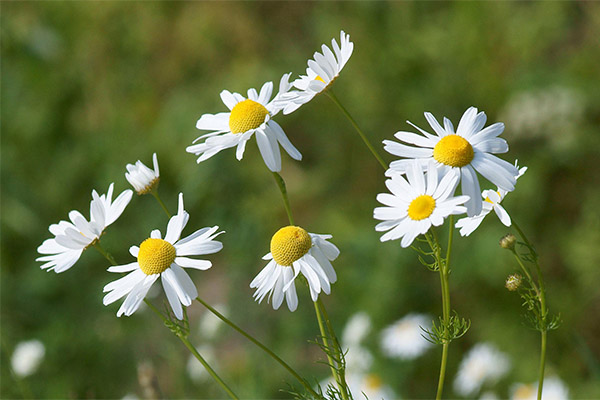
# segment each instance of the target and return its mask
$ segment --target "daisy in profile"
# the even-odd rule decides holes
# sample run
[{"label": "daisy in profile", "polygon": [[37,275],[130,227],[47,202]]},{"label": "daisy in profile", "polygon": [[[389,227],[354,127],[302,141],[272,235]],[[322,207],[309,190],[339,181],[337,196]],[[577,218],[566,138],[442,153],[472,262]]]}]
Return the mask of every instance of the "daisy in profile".
[{"label": "daisy in profile", "polygon": [[[490,190],[483,190],[482,195],[483,200],[482,210],[478,215],[471,217],[466,217],[457,221],[455,226],[460,229],[460,234],[463,236],[469,236],[473,231],[477,229],[487,214],[489,214],[493,209],[501,222],[501,223],[508,227],[511,226],[511,219],[506,210],[502,207],[500,203],[504,199],[508,192],[498,187],[496,191]],[[528,167],[519,168],[516,178],[517,179],[523,175],[526,171]]]},{"label": "daisy in profile", "polygon": [[430,318],[422,314],[411,313],[400,319],[384,329],[381,334],[381,348],[386,356],[406,360],[411,360],[417,358],[433,345],[423,337],[423,330],[431,327]]},{"label": "daisy in profile", "polygon": [[309,233],[301,227],[295,226],[287,226],[280,229],[273,235],[270,246],[270,252],[262,258],[269,261],[265,267],[250,284],[250,288],[257,288],[254,297],[259,303],[267,296],[274,309],[278,309],[281,305],[285,296],[290,311],[296,311],[298,300],[295,285],[295,278],[301,273],[305,276],[308,282],[312,300],[316,301],[320,292],[330,294],[330,285],[338,279],[330,261],[337,259],[339,252],[338,248],[327,240],[333,236]]},{"label": "daisy in profile", "polygon": [[462,360],[456,377],[454,383],[454,388],[456,392],[462,396],[473,396],[477,394],[485,383],[494,383],[505,375],[510,370],[510,361],[506,354],[502,353],[495,347],[487,343],[481,343],[473,347]]},{"label": "daisy in profile", "polygon": [[213,132],[200,136],[194,142],[205,139],[203,143],[191,145],[185,150],[198,156],[197,162],[199,163],[208,159],[222,150],[236,146],[236,159],[242,160],[246,144],[254,134],[264,162],[271,171],[278,173],[281,169],[281,158],[279,144],[294,160],[301,160],[302,156],[289,140],[280,125],[271,119],[281,110],[273,105],[275,101],[291,88],[288,82],[290,74],[285,74],[281,79],[278,95],[271,101],[273,86],[272,82],[268,82],[263,85],[259,93],[253,88],[248,90],[247,99],[238,93],[232,93],[226,90],[222,91],[220,95],[223,102],[230,111],[216,114],[205,114],[197,121],[196,128],[202,130],[209,130]]},{"label": "daisy in profile", "polygon": [[452,214],[463,214],[467,209],[461,205],[468,200],[468,196],[452,197],[459,179],[455,174],[446,174],[439,181],[437,168],[432,161],[428,164],[426,177],[418,162],[414,160],[406,168],[407,181],[401,174],[392,172],[391,179],[386,180],[386,185],[391,193],[377,194],[377,200],[386,206],[375,208],[373,218],[384,221],[375,226],[376,231],[389,231],[380,238],[381,242],[402,238],[401,247],[408,247],[418,235],[426,233],[433,226],[438,226],[443,224],[445,218]]},{"label": "daisy in profile", "polygon": [[154,170],[149,168],[139,160],[134,164],[127,164],[126,167],[127,171],[125,175],[127,180],[135,189],[138,195],[141,195],[149,193],[157,187],[159,183],[159,167],[156,152],[153,155],[153,162]]},{"label": "daisy in profile", "polygon": [[[508,145],[506,141],[498,137],[504,130],[504,123],[496,123],[484,128],[487,118],[484,112],[478,112],[477,108],[471,106],[463,115],[456,130],[449,119],[445,118],[443,128],[431,113],[425,112],[425,116],[436,135],[431,134],[408,122],[425,136],[402,131],[396,133],[395,137],[405,143],[416,145],[415,147],[387,140],[383,141],[385,150],[394,155],[419,160],[421,166],[425,168],[430,160],[434,161],[437,166],[443,167],[443,174],[452,173],[460,178],[462,193],[470,197],[466,204],[468,217],[478,215],[482,210],[481,190],[476,172],[507,192],[513,190],[518,172],[517,167],[491,154],[504,153],[508,152]],[[412,160],[397,160],[390,163],[390,169],[398,172],[405,173],[408,165],[412,164]]]},{"label": "daisy in profile", "polygon": [[277,102],[283,109],[283,113],[286,115],[294,111],[304,104],[309,102],[313,97],[329,88],[340,73],[352,54],[354,45],[349,39],[349,35],[342,31],[340,33],[340,45],[333,38],[331,42],[333,51],[324,44],[321,46],[322,53],[315,52],[312,59],[308,60],[308,66],[306,70],[306,75],[302,75],[291,84],[298,90],[291,91],[281,96],[282,102]]},{"label": "daisy in profile", "polygon": [[184,210],[183,196],[180,192],[179,199],[178,213],[169,220],[165,237],[162,239],[160,230],[153,230],[149,238],[145,240],[139,246],[132,246],[129,253],[138,260],[125,265],[109,267],[107,271],[117,273],[130,272],[125,276],[104,286],[104,292],[109,292],[103,299],[104,305],[108,305],[128,295],[116,314],[119,318],[122,314],[129,316],[137,310],[152,285],[160,277],[168,300],[175,315],[179,320],[183,319],[182,305],[189,306],[198,294],[195,285],[183,268],[189,268],[201,270],[209,269],[212,265],[210,261],[191,258],[187,256],[203,255],[216,253],[222,249],[222,243],[213,239],[223,232],[217,232],[218,226],[203,228],[180,240],[181,234],[189,219],[189,214]]},{"label": "daisy in profile", "polygon": [[44,241],[36,250],[41,254],[46,254],[35,260],[44,262],[41,269],[54,270],[57,274],[66,271],[76,263],[85,249],[96,243],[104,232],[105,228],[116,221],[130,201],[134,192],[130,190],[125,190],[112,202],[114,184],[111,182],[107,194],[100,195],[93,189],[92,194],[92,200],[90,204],[90,220],[88,221],[79,211],[73,210],[69,213],[70,222],[62,220],[57,224],[50,225],[49,230],[55,237]]}]

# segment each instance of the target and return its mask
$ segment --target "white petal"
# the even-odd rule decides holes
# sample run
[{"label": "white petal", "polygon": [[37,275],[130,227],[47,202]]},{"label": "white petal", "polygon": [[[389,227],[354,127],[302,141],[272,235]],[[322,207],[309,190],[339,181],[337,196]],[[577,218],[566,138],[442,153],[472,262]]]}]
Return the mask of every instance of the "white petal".
[{"label": "white petal", "polygon": [[201,270],[206,270],[211,268],[212,264],[210,261],[204,260],[193,259],[185,257],[175,257],[175,263],[184,268],[191,268]]}]

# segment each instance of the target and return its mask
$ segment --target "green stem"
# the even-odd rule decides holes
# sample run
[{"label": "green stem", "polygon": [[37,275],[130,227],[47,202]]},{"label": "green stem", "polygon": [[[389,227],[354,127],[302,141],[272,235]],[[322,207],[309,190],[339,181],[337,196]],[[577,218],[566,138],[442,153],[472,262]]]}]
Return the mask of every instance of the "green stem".
[{"label": "green stem", "polygon": [[114,266],[118,265],[117,264],[117,263],[113,256],[109,253],[101,246],[99,241],[98,241],[92,245],[97,250]]},{"label": "green stem", "polygon": [[514,248],[511,250],[523,272],[527,277],[529,282],[531,282],[531,284],[539,300],[540,298],[540,292],[537,286],[533,280],[529,272],[516,250]]},{"label": "green stem", "polygon": [[168,209],[158,194],[158,193],[157,189],[155,189],[150,192],[153,196],[158,202],[169,218],[172,216]]},{"label": "green stem", "polygon": [[442,395],[444,384],[446,367],[449,343],[447,342],[443,344],[442,357],[441,361],[440,372],[438,381],[438,385],[436,397],[436,400],[440,400],[442,397]]},{"label": "green stem", "polygon": [[541,349],[540,362],[539,377],[539,381],[537,397],[538,400],[542,400],[542,395],[544,379],[545,367],[546,352],[547,338],[547,330],[543,330],[541,333]]},{"label": "green stem", "polygon": [[310,394],[316,397],[320,396],[313,390],[308,382],[304,379],[291,367],[272,351],[250,335],[211,306],[200,298],[198,297],[195,299],[216,316],[235,330],[245,337],[264,351],[287,370],[292,375],[301,383]]},{"label": "green stem", "polygon": [[287,213],[290,225],[295,225],[290,206],[285,182],[279,173],[275,172],[272,172],[274,178],[282,195],[286,212]]},{"label": "green stem", "polygon": [[361,138],[371,152],[375,157],[382,167],[386,170],[389,168],[381,156],[370,142],[367,137],[347,110],[341,103],[332,91],[330,89],[325,92],[328,96],[340,109],[344,115],[348,118],[350,122],[358,133]]}]

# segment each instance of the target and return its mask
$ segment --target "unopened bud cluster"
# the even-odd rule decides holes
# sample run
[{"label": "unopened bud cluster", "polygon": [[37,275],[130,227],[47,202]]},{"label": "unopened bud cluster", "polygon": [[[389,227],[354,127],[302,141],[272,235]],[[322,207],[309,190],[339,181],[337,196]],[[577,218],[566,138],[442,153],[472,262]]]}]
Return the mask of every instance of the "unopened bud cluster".
[{"label": "unopened bud cluster", "polygon": [[516,242],[516,237],[512,234],[507,234],[500,239],[499,243],[502,248],[511,250],[515,248],[514,247]]},{"label": "unopened bud cluster", "polygon": [[520,286],[522,282],[522,276],[518,274],[511,274],[506,280],[505,287],[510,291],[516,291]]}]

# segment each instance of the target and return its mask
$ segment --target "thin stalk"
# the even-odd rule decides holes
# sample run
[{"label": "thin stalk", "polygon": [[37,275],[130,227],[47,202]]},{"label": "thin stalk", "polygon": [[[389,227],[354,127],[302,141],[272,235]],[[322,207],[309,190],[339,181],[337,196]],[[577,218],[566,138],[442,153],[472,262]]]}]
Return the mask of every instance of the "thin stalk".
[{"label": "thin stalk", "polygon": [[295,225],[291,210],[287,193],[285,182],[279,173],[275,172],[272,172],[274,178],[282,195],[286,212],[287,213],[290,225]]},{"label": "thin stalk", "polygon": [[168,209],[158,194],[158,193],[157,189],[155,189],[150,192],[153,196],[158,202],[169,218],[172,216]]},{"label": "thin stalk", "polygon": [[342,112],[349,120],[365,144],[377,160],[382,167],[386,170],[388,169],[388,166],[364,133],[359,127],[357,123],[331,90],[324,91],[332,101],[339,107]]},{"label": "thin stalk", "polygon": [[99,241],[98,241],[92,245],[98,251],[114,266],[118,265],[117,264],[117,263],[113,256],[109,253],[100,245]]},{"label": "thin stalk", "polygon": [[539,290],[537,286],[533,280],[530,274],[528,269],[527,269],[519,255],[516,251],[517,250],[513,249],[511,250],[523,272],[531,283],[538,298],[538,299],[542,298]]},{"label": "thin stalk", "polygon": [[256,345],[264,351],[287,370],[292,375],[299,381],[310,394],[316,397],[320,396],[313,390],[308,382],[304,379],[291,367],[272,351],[256,339],[242,329],[200,298],[198,297],[195,299],[199,302],[211,312],[225,323]]}]

